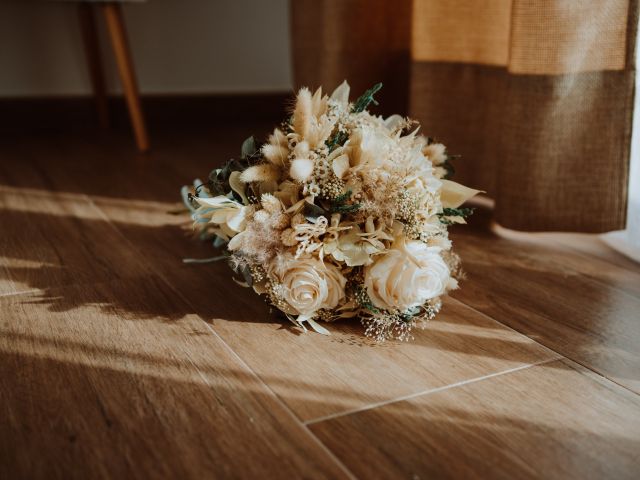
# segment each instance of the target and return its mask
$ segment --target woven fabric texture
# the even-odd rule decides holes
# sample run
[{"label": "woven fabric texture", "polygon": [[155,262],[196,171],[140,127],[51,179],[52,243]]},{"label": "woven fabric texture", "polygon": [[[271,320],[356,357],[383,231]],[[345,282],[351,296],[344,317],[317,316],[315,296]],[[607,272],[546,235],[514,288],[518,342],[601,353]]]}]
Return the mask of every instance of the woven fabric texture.
[{"label": "woven fabric texture", "polygon": [[332,88],[347,78],[357,93],[378,81],[386,83],[380,99],[384,108],[380,113],[405,112],[421,121],[423,130],[448,146],[451,153],[460,154],[456,177],[464,183],[487,191],[496,201],[495,219],[505,227],[526,230],[553,230],[599,232],[624,228],[626,208],[635,69],[635,43],[638,19],[638,0],[577,1],[557,0],[297,0],[292,3],[292,30],[295,84]]}]

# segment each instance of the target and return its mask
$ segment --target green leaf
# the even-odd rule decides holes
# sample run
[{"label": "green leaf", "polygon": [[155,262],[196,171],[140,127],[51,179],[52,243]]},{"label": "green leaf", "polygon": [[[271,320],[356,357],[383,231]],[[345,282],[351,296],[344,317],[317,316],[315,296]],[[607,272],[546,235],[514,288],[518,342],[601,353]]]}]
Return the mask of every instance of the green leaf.
[{"label": "green leaf", "polygon": [[469,216],[474,212],[475,208],[444,208],[442,213],[438,214],[441,224],[449,225],[457,222],[451,220],[450,217],[460,217],[465,218]]},{"label": "green leaf", "polygon": [[[381,89],[383,85],[382,83],[378,83],[368,90],[356,100],[352,107],[352,113],[359,113],[367,109],[367,108],[371,103],[378,104],[378,102],[374,99],[373,95]],[[339,130],[336,128],[333,134],[325,142],[330,152],[334,150],[338,147],[344,145],[348,138],[347,133]]]},{"label": "green leaf", "polygon": [[442,213],[437,215],[444,216],[460,216],[465,218],[469,216],[474,212],[475,208],[444,208]]},{"label": "green leaf", "polygon": [[353,288],[355,288],[356,297],[356,301],[361,307],[366,309],[375,314],[381,313],[372,303],[366,289],[365,285],[357,285]]},{"label": "green leaf", "polygon": [[219,248],[226,244],[227,243],[229,243],[221,237],[216,235],[214,239],[213,240],[213,247],[215,248]]},{"label": "green leaf", "polygon": [[331,209],[332,213],[343,213],[343,214],[355,212],[361,208],[361,204],[351,204],[347,205],[343,205]]},{"label": "green leaf", "polygon": [[341,205],[343,204],[350,199],[352,195],[352,191],[348,188],[343,194],[339,195],[333,200],[333,204],[337,205]]},{"label": "green leaf", "polygon": [[214,196],[226,194],[225,189],[225,181],[221,180],[221,176],[222,169],[216,169],[211,172],[209,176],[209,180],[208,187]]},{"label": "green leaf", "polygon": [[[247,160],[229,159],[222,168],[215,169],[210,173],[207,187],[213,195],[226,195],[233,190],[232,189],[229,184],[230,175],[235,171],[242,171],[247,168],[249,164]],[[242,200],[235,191],[233,196],[241,201]]]},{"label": "green leaf", "polygon": [[319,216],[323,216],[328,213],[321,207],[317,205],[306,202],[305,201],[303,213],[306,219],[310,221],[315,221]]},{"label": "green leaf", "polygon": [[373,313],[376,314],[380,313],[380,309],[379,311],[371,302],[365,302],[360,305],[367,310],[368,310]]},{"label": "green leaf", "polygon": [[346,192],[338,196],[331,201],[330,213],[352,213],[358,210],[362,206],[359,204],[352,204],[346,203],[351,199],[352,193],[351,189],[346,191]]},{"label": "green leaf", "polygon": [[254,154],[257,149],[255,140],[253,136],[251,136],[245,140],[242,145],[241,150],[241,159],[245,159]]},{"label": "green leaf", "polygon": [[381,89],[383,85],[382,83],[378,83],[368,90],[360,97],[356,101],[353,105],[352,109],[352,113],[359,113],[367,109],[368,105],[372,103],[378,106],[378,102],[374,99],[373,95]]},{"label": "green leaf", "polygon": [[327,146],[330,152],[343,145],[347,141],[348,137],[347,132],[342,132],[336,129],[336,133],[332,135],[329,139],[327,139],[325,143]]}]

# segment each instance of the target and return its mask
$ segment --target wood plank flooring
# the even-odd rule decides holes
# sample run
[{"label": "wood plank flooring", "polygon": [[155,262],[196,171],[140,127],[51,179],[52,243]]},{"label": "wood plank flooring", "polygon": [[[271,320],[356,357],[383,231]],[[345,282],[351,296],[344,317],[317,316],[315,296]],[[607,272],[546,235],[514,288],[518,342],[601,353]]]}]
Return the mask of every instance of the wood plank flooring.
[{"label": "wood plank flooring", "polygon": [[469,280],[463,288],[453,294],[455,298],[530,337],[556,351],[639,393],[640,389],[640,276],[637,269],[631,270],[572,250],[564,244],[555,245],[553,239],[540,235],[518,235],[511,239],[485,232],[456,233],[454,237],[460,255],[464,258]]},{"label": "wood plank flooring", "polygon": [[628,414],[640,408],[640,397],[619,387],[601,382],[561,361],[556,361],[402,401],[312,425],[312,431],[333,450],[356,475],[362,478],[531,478],[630,479],[637,478],[640,417]]},{"label": "wood plank flooring", "polygon": [[[256,478],[277,465],[279,475],[290,478],[305,472],[306,476],[318,478],[348,478],[348,474],[267,388],[208,327],[157,278],[151,275],[134,280],[80,285],[0,299],[3,314],[0,371],[0,409],[4,420],[0,440],[0,478],[85,478],[108,477],[203,478],[209,476],[237,476]],[[76,306],[60,308],[59,301],[65,302],[72,297]]]},{"label": "wood plank flooring", "polygon": [[638,478],[640,474],[640,267],[609,249],[594,236],[559,234],[522,234],[491,227],[488,212],[480,212],[469,227],[456,228],[453,238],[469,276],[460,289],[447,301],[441,315],[409,343],[372,344],[357,323],[332,323],[330,337],[300,332],[272,313],[258,297],[230,281],[226,264],[184,265],[182,258],[213,256],[210,246],[193,240],[184,217],[173,215],[179,188],[236,153],[242,140],[251,133],[263,135],[270,126],[259,124],[246,127],[175,128],[156,136],[155,151],[146,156],[132,152],[127,132],[13,134],[0,140],[0,478]]}]

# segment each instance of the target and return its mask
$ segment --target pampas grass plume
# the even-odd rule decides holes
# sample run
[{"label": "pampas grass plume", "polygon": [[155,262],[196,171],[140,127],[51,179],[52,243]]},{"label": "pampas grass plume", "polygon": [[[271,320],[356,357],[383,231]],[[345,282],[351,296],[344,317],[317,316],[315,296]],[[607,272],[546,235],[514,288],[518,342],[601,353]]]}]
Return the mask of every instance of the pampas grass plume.
[{"label": "pampas grass plume", "polygon": [[240,180],[245,183],[256,182],[278,182],[280,171],[276,166],[271,164],[261,164],[252,166],[243,171],[240,177]]},{"label": "pampas grass plume", "polygon": [[291,165],[290,172],[290,176],[295,180],[302,182],[306,181],[310,177],[313,172],[314,166],[313,160],[305,158],[298,158],[293,161]]},{"label": "pampas grass plume", "polygon": [[308,88],[304,87],[298,92],[296,103],[293,114],[293,127],[296,133],[300,135],[304,138],[307,134],[310,126],[312,113],[312,98],[311,93]]}]

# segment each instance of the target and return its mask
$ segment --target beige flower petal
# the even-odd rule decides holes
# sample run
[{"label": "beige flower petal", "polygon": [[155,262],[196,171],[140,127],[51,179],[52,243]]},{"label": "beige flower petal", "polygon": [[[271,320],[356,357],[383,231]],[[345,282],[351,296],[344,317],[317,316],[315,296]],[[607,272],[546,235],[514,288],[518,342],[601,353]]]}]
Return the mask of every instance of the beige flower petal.
[{"label": "beige flower petal", "polygon": [[229,184],[232,190],[236,192],[242,198],[243,204],[247,205],[249,202],[246,196],[245,191],[245,187],[244,183],[240,181],[241,172],[235,171],[230,174],[229,179]]},{"label": "beige flower petal", "polygon": [[384,124],[389,130],[393,130],[394,129],[405,121],[403,117],[397,114],[395,114],[388,117],[384,120]]},{"label": "beige flower petal", "polygon": [[228,243],[226,248],[230,251],[233,251],[241,248],[243,241],[243,239],[245,232],[241,232],[231,238]]},{"label": "beige flower petal", "polygon": [[248,207],[243,207],[233,214],[227,217],[226,225],[235,232],[240,232],[245,229],[247,217]]},{"label": "beige flower petal", "polygon": [[457,208],[471,198],[482,191],[470,188],[449,180],[441,180],[442,184],[441,193],[441,201],[444,208]]},{"label": "beige flower petal", "polygon": [[350,166],[349,161],[349,157],[345,154],[343,154],[334,159],[332,164],[333,172],[338,178],[342,179],[344,175]]},{"label": "beige flower petal", "polygon": [[331,99],[338,102],[344,106],[348,106],[350,87],[345,79],[334,91],[331,95]]}]

